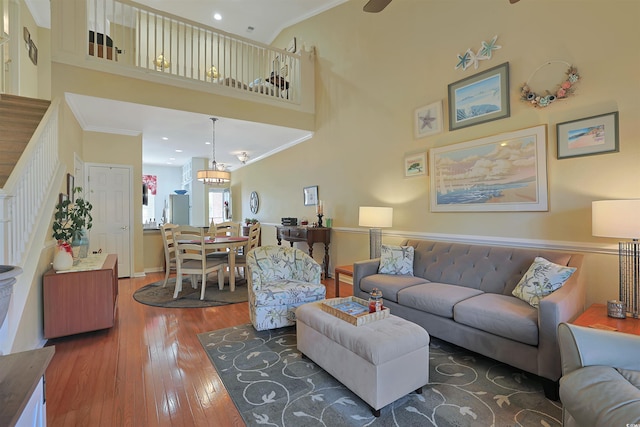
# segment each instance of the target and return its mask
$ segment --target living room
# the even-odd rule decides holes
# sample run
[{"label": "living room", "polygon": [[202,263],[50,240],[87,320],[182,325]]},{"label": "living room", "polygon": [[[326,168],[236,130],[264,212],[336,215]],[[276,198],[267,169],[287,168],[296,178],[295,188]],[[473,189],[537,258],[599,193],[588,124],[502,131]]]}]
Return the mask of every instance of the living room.
[{"label": "living room", "polygon": [[[330,246],[332,267],[368,258],[368,230],[358,226],[359,206],[390,206],[394,208],[393,226],[384,232],[384,243],[397,243],[407,236],[477,243],[567,250],[585,253],[584,272],[587,289],[587,305],[618,298],[618,271],[617,240],[591,236],[591,202],[596,200],[640,198],[640,184],[635,174],[640,158],[640,127],[638,30],[636,22],[640,6],[636,1],[521,0],[513,5],[506,0],[394,1],[381,14],[363,14],[361,1],[349,1],[283,31],[273,43],[281,45],[294,36],[316,50],[316,100],[313,139],[232,173],[234,220],[255,216],[263,225],[263,244],[275,243],[275,227],[282,217],[315,218],[315,209],[303,204],[303,187],[318,185],[320,199],[326,203],[326,216],[334,219]],[[546,126],[546,150],[548,209],[544,211],[494,212],[432,212],[430,202],[431,173],[405,178],[403,163],[408,155],[541,125]],[[449,131],[448,85],[504,63],[509,62],[510,117]],[[558,159],[556,125],[614,112],[619,112],[619,152]],[[534,78],[540,90],[554,90],[565,78],[565,70],[544,64],[559,60],[577,68],[580,79],[571,95],[546,107],[536,107],[520,99],[520,87]],[[422,138],[414,137],[414,110],[442,100],[444,131]],[[492,57],[464,70],[455,67],[468,48],[474,52],[498,35]],[[53,66],[51,93],[64,93],[71,84],[63,66]],[[260,195],[260,210],[250,215],[249,195],[254,191]],[[77,124],[71,124],[78,141],[88,137]],[[150,99],[131,86],[131,98]],[[211,105],[212,114],[224,114],[224,105]],[[72,164],[72,148],[61,155],[66,163]],[[39,306],[38,296],[33,296],[32,310]],[[309,125],[303,116],[301,127]]]}]

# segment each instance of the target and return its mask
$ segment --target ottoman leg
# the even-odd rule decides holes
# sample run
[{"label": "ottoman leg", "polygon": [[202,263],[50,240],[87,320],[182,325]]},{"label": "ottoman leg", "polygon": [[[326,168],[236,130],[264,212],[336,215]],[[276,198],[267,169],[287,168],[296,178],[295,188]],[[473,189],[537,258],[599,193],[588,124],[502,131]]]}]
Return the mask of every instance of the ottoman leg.
[{"label": "ottoman leg", "polygon": [[423,390],[423,387],[421,387],[415,390],[416,395],[417,394],[422,394]]},{"label": "ottoman leg", "polygon": [[379,418],[380,416],[380,411],[382,410],[378,409],[373,409],[372,407],[372,415],[373,413],[374,417]]}]

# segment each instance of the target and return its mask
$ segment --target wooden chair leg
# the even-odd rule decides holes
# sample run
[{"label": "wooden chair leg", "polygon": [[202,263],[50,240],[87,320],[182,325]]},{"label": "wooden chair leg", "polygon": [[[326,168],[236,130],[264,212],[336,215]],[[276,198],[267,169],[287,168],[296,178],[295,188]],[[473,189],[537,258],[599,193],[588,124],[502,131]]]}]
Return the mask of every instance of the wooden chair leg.
[{"label": "wooden chair leg", "polygon": [[170,269],[169,265],[167,265],[166,270],[164,281],[162,287],[166,287],[170,273]]},{"label": "wooden chair leg", "polygon": [[201,294],[200,300],[204,300],[206,290],[207,276],[205,273],[202,277]]},{"label": "wooden chair leg", "polygon": [[223,290],[225,282],[224,275],[224,268],[220,268],[218,271],[218,282],[219,290]]},{"label": "wooden chair leg", "polygon": [[176,278],[175,290],[174,291],[173,299],[175,299],[179,296],[178,295],[182,288],[182,276],[180,272],[178,272],[178,274]]}]

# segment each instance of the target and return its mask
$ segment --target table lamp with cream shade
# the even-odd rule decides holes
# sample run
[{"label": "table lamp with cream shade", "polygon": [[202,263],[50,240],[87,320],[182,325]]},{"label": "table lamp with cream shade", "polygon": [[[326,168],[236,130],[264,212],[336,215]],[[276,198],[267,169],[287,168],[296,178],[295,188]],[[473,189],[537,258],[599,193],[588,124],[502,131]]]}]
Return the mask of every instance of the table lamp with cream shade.
[{"label": "table lamp with cream shade", "polygon": [[619,278],[620,282],[619,295],[620,301],[626,304],[626,313],[635,318],[640,317],[640,240],[640,199],[628,199],[626,200],[605,200],[592,202],[592,235],[600,237],[622,238],[631,239],[633,241],[619,242]]},{"label": "table lamp with cream shade", "polygon": [[359,208],[359,226],[366,227],[370,227],[369,233],[370,235],[370,258],[372,259],[381,257],[382,227],[392,227],[393,212],[393,208],[389,207],[369,207],[363,206]]}]

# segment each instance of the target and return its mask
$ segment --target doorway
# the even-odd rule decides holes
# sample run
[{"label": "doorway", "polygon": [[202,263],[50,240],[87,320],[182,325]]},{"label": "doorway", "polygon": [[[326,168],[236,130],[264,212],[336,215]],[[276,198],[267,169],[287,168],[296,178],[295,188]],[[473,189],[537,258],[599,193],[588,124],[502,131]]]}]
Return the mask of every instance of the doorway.
[{"label": "doorway", "polygon": [[125,165],[114,165],[90,164],[87,168],[87,189],[86,196],[93,206],[92,214],[93,218],[93,225],[90,231],[89,243],[91,252],[100,250],[104,253],[115,253],[118,257],[118,277],[132,277],[132,249],[133,245],[132,220],[132,167]]}]

